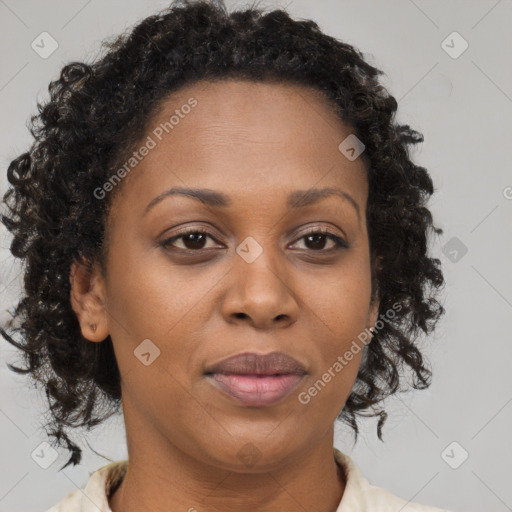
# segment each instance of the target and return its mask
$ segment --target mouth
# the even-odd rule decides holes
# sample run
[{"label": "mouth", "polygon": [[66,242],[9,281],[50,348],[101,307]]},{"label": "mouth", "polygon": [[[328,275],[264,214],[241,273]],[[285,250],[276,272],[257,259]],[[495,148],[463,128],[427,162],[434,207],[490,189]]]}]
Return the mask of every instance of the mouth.
[{"label": "mouth", "polygon": [[212,384],[222,393],[239,403],[253,407],[262,407],[274,404],[282,400],[292,392],[299,384],[307,373],[305,368],[297,361],[291,357],[279,352],[273,352],[266,355],[260,355],[253,353],[244,353],[224,360],[207,370],[204,374]]}]

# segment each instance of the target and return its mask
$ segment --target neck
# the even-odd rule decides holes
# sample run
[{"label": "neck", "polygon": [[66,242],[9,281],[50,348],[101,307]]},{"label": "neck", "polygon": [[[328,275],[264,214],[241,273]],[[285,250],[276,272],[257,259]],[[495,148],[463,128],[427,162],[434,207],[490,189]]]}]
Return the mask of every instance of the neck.
[{"label": "neck", "polygon": [[[210,465],[191,457],[166,440],[151,436],[136,440],[128,438],[129,463],[127,472],[121,484],[110,499],[110,506],[113,512],[132,512],[149,509],[157,511],[181,510],[190,512],[238,510],[295,512],[299,510],[314,510],[318,512],[336,512],[345,488],[344,476],[334,459],[332,427],[316,446],[299,453],[286,464],[280,465],[270,471],[234,472]],[[135,431],[127,427],[127,432]]]}]

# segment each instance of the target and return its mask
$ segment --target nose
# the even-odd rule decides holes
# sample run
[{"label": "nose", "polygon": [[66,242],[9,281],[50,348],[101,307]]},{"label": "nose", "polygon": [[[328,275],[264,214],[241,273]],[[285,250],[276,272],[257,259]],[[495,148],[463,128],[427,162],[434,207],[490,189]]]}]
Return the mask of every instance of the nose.
[{"label": "nose", "polygon": [[237,255],[232,270],[228,273],[227,290],[221,308],[224,317],[228,323],[247,323],[256,329],[270,329],[289,326],[297,321],[299,307],[290,276],[282,270],[279,265],[274,264],[264,251],[252,264],[245,261]]}]

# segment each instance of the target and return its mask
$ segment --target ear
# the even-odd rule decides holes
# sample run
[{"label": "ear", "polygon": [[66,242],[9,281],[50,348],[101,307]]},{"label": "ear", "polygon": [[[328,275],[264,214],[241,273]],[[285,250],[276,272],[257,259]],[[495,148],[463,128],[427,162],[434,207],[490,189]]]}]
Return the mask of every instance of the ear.
[{"label": "ear", "polygon": [[374,298],[373,297],[370,303],[367,325],[368,329],[372,328],[373,329],[378,319],[378,314],[379,310],[380,302],[378,295]]},{"label": "ear", "polygon": [[372,277],[373,283],[372,283],[375,288],[373,291],[370,303],[368,318],[368,328],[374,328],[376,323],[378,319],[378,315],[380,303],[380,292],[376,276],[382,267],[382,257],[379,256],[375,258],[373,264],[372,262],[373,268]]},{"label": "ear", "polygon": [[81,262],[76,261],[71,265],[70,278],[71,289],[70,292],[70,299],[73,310],[76,314],[81,327],[82,336],[90,341],[95,342],[101,342],[109,335],[106,306],[106,290],[105,281],[102,275],[98,264],[91,265]]}]

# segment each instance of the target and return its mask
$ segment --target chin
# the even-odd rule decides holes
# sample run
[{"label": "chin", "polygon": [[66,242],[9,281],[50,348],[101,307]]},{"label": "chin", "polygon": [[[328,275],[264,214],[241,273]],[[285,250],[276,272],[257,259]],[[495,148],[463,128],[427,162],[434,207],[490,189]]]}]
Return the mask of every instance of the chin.
[{"label": "chin", "polygon": [[305,451],[307,446],[311,447],[311,443],[305,438],[301,444],[292,434],[283,431],[284,436],[272,439],[266,434],[252,436],[234,437],[227,437],[224,442],[219,443],[218,450],[210,446],[201,453],[201,458],[208,457],[205,462],[221,469],[239,473],[260,473],[272,471],[292,462],[297,457]]}]

